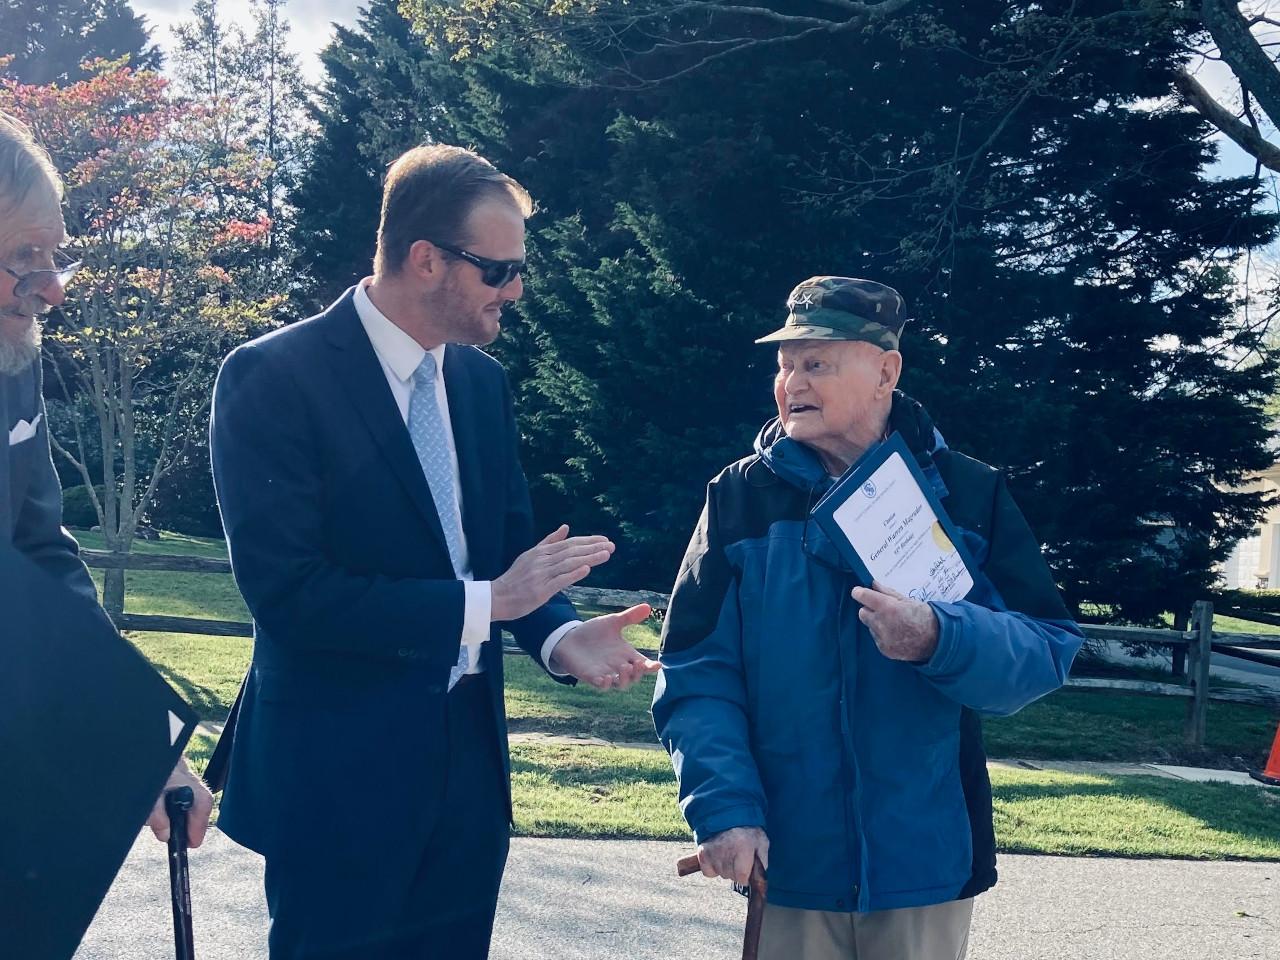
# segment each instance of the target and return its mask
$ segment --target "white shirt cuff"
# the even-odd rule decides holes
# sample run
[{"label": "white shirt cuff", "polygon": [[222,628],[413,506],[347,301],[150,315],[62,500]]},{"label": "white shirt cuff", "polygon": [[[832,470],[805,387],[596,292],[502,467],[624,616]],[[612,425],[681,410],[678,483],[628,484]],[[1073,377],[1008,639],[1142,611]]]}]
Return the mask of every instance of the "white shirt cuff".
[{"label": "white shirt cuff", "polygon": [[[487,581],[464,581],[464,616],[461,640],[461,644],[475,650],[490,637],[491,615],[491,583]],[[478,662],[478,658],[473,655],[471,659],[472,664]]]},{"label": "white shirt cuff", "polygon": [[562,677],[569,676],[569,674],[555,670],[551,665],[551,657],[558,643],[573,629],[583,623],[579,619],[564,624],[551,633],[543,644],[541,651],[541,659],[550,673],[555,676]]}]

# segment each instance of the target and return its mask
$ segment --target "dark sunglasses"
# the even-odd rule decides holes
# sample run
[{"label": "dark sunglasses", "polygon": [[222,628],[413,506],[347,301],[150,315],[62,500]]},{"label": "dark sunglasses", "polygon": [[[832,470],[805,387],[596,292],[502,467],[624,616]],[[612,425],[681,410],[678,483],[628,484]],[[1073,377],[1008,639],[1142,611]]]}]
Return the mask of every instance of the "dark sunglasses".
[{"label": "dark sunglasses", "polygon": [[65,287],[82,265],[83,261],[77,261],[66,266],[55,269],[42,269],[20,274],[6,266],[1,268],[16,280],[13,290],[13,296],[24,297],[33,295],[42,296],[55,284]]},{"label": "dark sunglasses", "polygon": [[497,260],[481,257],[460,248],[434,241],[430,241],[437,247],[477,267],[481,272],[482,282],[490,287],[501,288],[511,283],[526,267],[525,260]]}]

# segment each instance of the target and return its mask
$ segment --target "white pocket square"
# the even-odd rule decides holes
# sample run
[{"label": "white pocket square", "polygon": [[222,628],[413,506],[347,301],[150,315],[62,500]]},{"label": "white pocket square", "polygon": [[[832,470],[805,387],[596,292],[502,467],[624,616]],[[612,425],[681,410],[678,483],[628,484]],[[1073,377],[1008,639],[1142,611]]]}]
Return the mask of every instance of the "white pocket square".
[{"label": "white pocket square", "polygon": [[42,415],[38,413],[31,423],[20,419],[17,424],[9,430],[8,440],[10,447],[30,439],[36,434]]}]

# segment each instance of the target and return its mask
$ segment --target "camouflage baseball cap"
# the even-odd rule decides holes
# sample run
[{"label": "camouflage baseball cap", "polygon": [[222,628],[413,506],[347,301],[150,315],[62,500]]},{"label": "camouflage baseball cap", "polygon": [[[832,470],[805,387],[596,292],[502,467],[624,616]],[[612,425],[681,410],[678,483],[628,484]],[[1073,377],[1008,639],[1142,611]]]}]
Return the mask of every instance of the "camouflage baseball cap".
[{"label": "camouflage baseball cap", "polygon": [[904,300],[895,289],[875,281],[840,277],[820,276],[808,279],[794,288],[787,300],[789,314],[782,328],[754,342],[761,343],[799,339],[870,342],[885,349],[898,349],[901,331],[906,321]]}]

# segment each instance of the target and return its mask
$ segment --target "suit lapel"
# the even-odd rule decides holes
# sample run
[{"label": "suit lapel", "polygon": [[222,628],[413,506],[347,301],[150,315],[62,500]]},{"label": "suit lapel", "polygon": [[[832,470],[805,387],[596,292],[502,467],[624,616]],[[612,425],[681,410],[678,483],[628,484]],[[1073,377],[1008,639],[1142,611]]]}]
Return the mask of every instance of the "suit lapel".
[{"label": "suit lapel", "polygon": [[465,361],[464,349],[451,344],[446,347],[443,369],[452,431],[458,460],[462,498],[463,527],[474,577],[485,580],[491,568],[491,553],[500,546],[490,534],[491,516],[486,506],[501,502],[498,498],[486,495],[484,485],[492,471],[486,471],[481,444],[482,427],[478,409],[481,399],[477,395],[471,372]]},{"label": "suit lapel", "polygon": [[0,542],[8,543],[12,541],[13,529],[11,477],[12,470],[11,455],[8,445],[8,433],[18,418],[15,404],[11,402],[11,395],[17,384],[17,377],[0,374],[0,426],[4,433],[4,442],[0,449]]},{"label": "suit lapel", "polygon": [[447,546],[437,510],[411,440],[381,365],[355,310],[352,289],[326,312],[329,342],[339,351],[334,366],[348,396],[427,524],[442,551],[448,556]]}]

